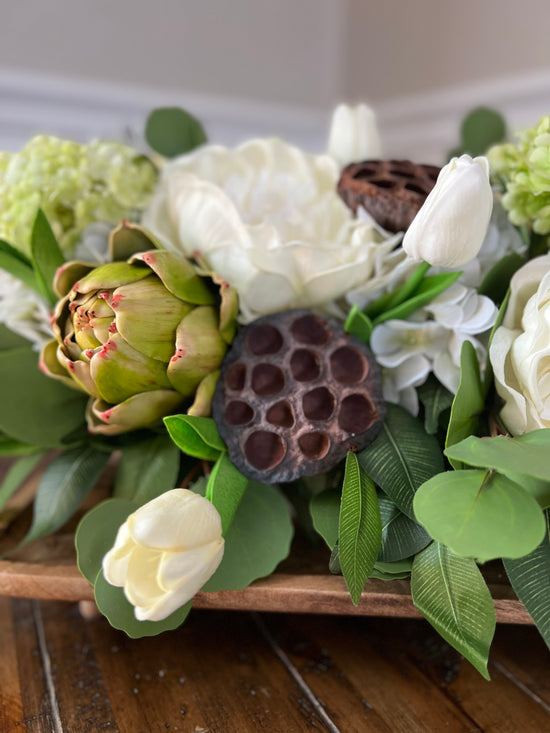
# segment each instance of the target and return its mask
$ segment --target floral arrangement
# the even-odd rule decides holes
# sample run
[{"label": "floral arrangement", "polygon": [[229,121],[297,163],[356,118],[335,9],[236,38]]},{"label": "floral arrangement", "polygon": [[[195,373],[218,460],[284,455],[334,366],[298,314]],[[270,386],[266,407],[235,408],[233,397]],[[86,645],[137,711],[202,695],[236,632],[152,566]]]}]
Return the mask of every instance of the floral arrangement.
[{"label": "floral arrangement", "polygon": [[443,169],[383,159],[373,111],[364,105],[335,110],[327,153],[313,156],[279,139],[251,140],[232,150],[208,143],[200,122],[180,109],[154,111],[147,121],[147,155],[117,143],[78,144],[41,135],[19,152],[0,156],[0,454],[16,458],[0,490],[0,509],[48,451],[56,451],[41,479],[25,544],[61,528],[77,511],[111,458],[117,461],[110,496],[84,515],[75,534],[79,569],[94,586],[97,605],[111,623],[133,637],[156,634],[182,624],[198,590],[240,589],[269,574],[288,555],[295,524],[309,527],[327,546],[327,565],[344,579],[356,605],[368,579],[410,578],[413,602],[438,632],[486,676],[496,611],[479,565],[500,557],[514,589],[549,644],[550,388],[550,118],[482,155],[457,154]]}]

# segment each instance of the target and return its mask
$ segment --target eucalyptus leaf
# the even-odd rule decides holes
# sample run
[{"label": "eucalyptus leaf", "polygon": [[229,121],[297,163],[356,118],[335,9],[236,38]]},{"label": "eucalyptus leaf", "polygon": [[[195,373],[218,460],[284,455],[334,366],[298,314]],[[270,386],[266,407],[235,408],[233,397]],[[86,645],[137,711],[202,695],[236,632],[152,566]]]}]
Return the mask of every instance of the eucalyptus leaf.
[{"label": "eucalyptus leaf", "polygon": [[452,405],[454,395],[448,390],[431,374],[426,382],[417,388],[418,396],[424,407],[424,425],[427,433],[431,434],[435,434],[439,427],[439,422],[441,414]]},{"label": "eucalyptus leaf", "polygon": [[[453,401],[446,439],[446,449],[476,432],[478,428],[480,417],[484,407],[484,393],[482,388],[478,361],[474,347],[469,341],[465,341],[462,346],[461,355],[459,386]],[[449,459],[453,468],[458,469],[463,467],[461,462]]]},{"label": "eucalyptus leaf", "polygon": [[3,270],[20,280],[29,287],[39,292],[40,291],[32,265],[29,259],[18,250],[3,240],[0,240],[0,270]]},{"label": "eucalyptus leaf", "polygon": [[504,299],[508,290],[510,279],[514,274],[524,263],[523,257],[516,253],[510,253],[500,259],[489,271],[483,279],[478,289],[479,295],[484,295],[491,298],[495,303],[500,304]]},{"label": "eucalyptus leaf", "polygon": [[0,485],[0,510],[4,507],[6,503],[13,495],[21,485],[30,475],[34,470],[43,456],[44,452],[36,453],[37,452],[20,457],[9,469]]},{"label": "eucalyptus leaf", "polygon": [[379,434],[372,444],[357,454],[361,466],[372,479],[395,503],[409,518],[414,519],[413,500],[415,491],[430,477],[444,470],[443,454],[435,437],[427,434],[421,422],[400,406],[386,403],[386,418]]},{"label": "eucalyptus leaf", "polygon": [[428,544],[432,540],[424,528],[401,512],[392,500],[379,490],[378,497],[382,526],[382,542],[377,563],[394,563],[414,555]]},{"label": "eucalyptus leaf", "polygon": [[417,518],[434,539],[447,545],[456,555],[474,557],[482,561],[503,557],[517,558],[529,553],[541,542],[545,529],[544,514],[534,498],[523,489],[504,475],[481,470],[462,470],[442,473],[428,480],[416,493],[414,507]]},{"label": "eucalyptus leaf", "polygon": [[376,317],[373,321],[374,326],[389,320],[396,319],[405,320],[420,308],[429,303],[436,297],[450,287],[462,274],[462,272],[451,272],[425,277],[422,281],[412,297]]},{"label": "eucalyptus leaf", "polygon": [[485,107],[477,107],[467,114],[463,120],[461,126],[461,136],[462,150],[473,157],[485,154],[489,147],[505,140],[506,136],[506,125],[503,117],[498,111]]},{"label": "eucalyptus leaf", "polygon": [[34,446],[14,439],[8,436],[2,435],[0,433],[0,456],[19,456],[32,454],[37,452],[38,449]]},{"label": "eucalyptus leaf", "polygon": [[231,525],[236,512],[248,486],[249,481],[231,462],[226,453],[222,453],[213,468],[208,481],[206,492],[206,496],[216,508],[222,520],[222,532],[225,537]]},{"label": "eucalyptus leaf", "polygon": [[216,461],[221,453],[226,451],[226,447],[218,432],[215,422],[212,418],[198,417],[187,415],[175,415],[164,418],[164,423],[174,443],[186,454],[203,460]]},{"label": "eucalyptus leaf", "polygon": [[364,587],[380,551],[382,530],[380,514],[374,483],[361,468],[356,455],[350,451],[347,455],[340,510],[338,542],[339,546],[339,561],[353,604],[358,605]]},{"label": "eucalyptus leaf", "polygon": [[31,235],[31,255],[37,284],[41,293],[54,305],[58,299],[53,289],[53,283],[57,268],[64,264],[65,259],[49,223],[43,212],[39,208],[34,222]]},{"label": "eucalyptus leaf", "polygon": [[415,270],[407,281],[402,285],[393,291],[385,294],[381,296],[366,307],[363,312],[369,319],[373,319],[385,312],[397,306],[414,295],[430,267],[428,263],[422,262]]},{"label": "eucalyptus leaf", "polygon": [[484,678],[489,679],[487,667],[489,650],[496,626],[496,615],[490,593],[475,561],[471,559],[457,557],[444,545],[434,542],[415,556],[413,563],[411,578],[411,591],[414,604],[440,635],[460,653],[465,656]]},{"label": "eucalyptus leaf", "polygon": [[30,347],[31,343],[26,339],[7,328],[6,324],[0,323],[0,352],[3,351],[19,348]]},{"label": "eucalyptus leaf", "polygon": [[162,621],[138,621],[134,614],[134,608],[125,597],[123,589],[109,584],[105,579],[101,570],[95,581],[94,590],[96,603],[100,611],[114,628],[124,631],[130,638],[135,639],[150,636],[155,636],[166,631],[172,630],[180,626],[185,620],[191,608],[192,602],[190,601]]},{"label": "eucalyptus leaf", "polygon": [[183,109],[176,107],[166,107],[153,110],[147,118],[145,132],[146,139],[151,148],[162,155],[170,158],[190,151],[207,141],[205,132],[200,122],[194,117]]},{"label": "eucalyptus leaf", "polygon": [[205,591],[232,590],[245,588],[258,578],[270,575],[279,563],[288,555],[293,534],[293,529],[289,504],[276,487],[249,481],[248,487],[236,512],[232,523],[225,537],[225,547],[223,559],[216,572],[201,590]]},{"label": "eucalyptus leaf", "polygon": [[368,316],[361,312],[357,305],[354,305],[351,309],[346,320],[344,327],[345,332],[354,336],[367,345],[369,342],[373,327],[372,322]]},{"label": "eucalyptus leaf", "polygon": [[52,462],[45,471],[40,482],[34,503],[33,519],[30,530],[22,542],[21,546],[43,536],[54,532],[62,526],[73,516],[97,481],[109,458],[109,454],[95,450],[90,445],[63,453]]},{"label": "eucalyptus leaf", "polygon": [[115,497],[133,500],[138,504],[143,504],[155,498],[161,494],[176,487],[178,477],[180,457],[181,453],[176,445],[170,440],[169,436],[164,434],[123,447],[121,459],[117,467],[114,484],[113,493]]},{"label": "eucalyptus leaf", "polygon": [[331,550],[335,547],[338,539],[339,516],[340,514],[341,492],[335,489],[328,489],[312,497],[309,504],[310,512],[314,528],[321,536]]}]

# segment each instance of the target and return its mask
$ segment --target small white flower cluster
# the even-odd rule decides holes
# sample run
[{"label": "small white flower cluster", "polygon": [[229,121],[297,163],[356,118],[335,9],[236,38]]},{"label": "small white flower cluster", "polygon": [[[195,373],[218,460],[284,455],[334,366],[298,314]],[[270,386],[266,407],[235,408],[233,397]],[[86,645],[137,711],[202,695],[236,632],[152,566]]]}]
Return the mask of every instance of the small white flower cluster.
[{"label": "small white flower cluster", "polygon": [[0,323],[4,324],[12,331],[30,341],[37,352],[49,341],[54,337],[50,322],[50,311],[47,303],[37,292],[16,278],[0,269]]}]

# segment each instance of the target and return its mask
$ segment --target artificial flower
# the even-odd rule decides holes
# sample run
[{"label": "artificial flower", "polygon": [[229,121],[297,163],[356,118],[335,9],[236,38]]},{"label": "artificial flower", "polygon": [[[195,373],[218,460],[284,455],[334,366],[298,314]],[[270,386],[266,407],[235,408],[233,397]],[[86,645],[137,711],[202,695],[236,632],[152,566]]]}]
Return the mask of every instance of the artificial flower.
[{"label": "artificial flower", "polygon": [[163,494],[141,507],[127,518],[124,524],[119,528],[113,548],[103,558],[103,571],[105,579],[111,584],[123,588],[127,599],[134,607],[135,618],[139,620],[158,621],[164,619],[190,600],[214,573],[223,558],[224,548],[221,519],[217,510],[207,499],[186,489],[174,489]]},{"label": "artificial flower", "polygon": [[5,324],[7,328],[30,341],[35,350],[40,350],[53,336],[49,306],[45,299],[34,290],[20,280],[0,269],[0,324]]},{"label": "artificial flower", "polygon": [[328,152],[342,168],[352,162],[380,158],[382,154],[382,148],[374,111],[365,104],[360,104],[354,107],[342,104],[335,108],[332,117],[328,145]]}]

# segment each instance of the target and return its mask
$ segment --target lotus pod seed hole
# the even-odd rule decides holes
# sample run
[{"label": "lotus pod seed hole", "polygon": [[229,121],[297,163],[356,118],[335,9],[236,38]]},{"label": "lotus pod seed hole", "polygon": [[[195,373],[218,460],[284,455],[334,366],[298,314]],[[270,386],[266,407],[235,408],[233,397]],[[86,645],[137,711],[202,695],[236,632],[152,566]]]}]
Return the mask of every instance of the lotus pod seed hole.
[{"label": "lotus pod seed hole", "polygon": [[338,424],[340,428],[346,432],[353,434],[358,434],[367,430],[377,417],[376,412],[371,402],[364,395],[355,393],[343,398],[338,415]]},{"label": "lotus pod seed hole", "polygon": [[283,339],[281,333],[274,327],[268,324],[261,324],[251,328],[247,336],[246,343],[248,351],[257,356],[276,353],[283,347]]},{"label": "lotus pod seed hole", "polygon": [[279,367],[266,363],[260,363],[254,367],[252,372],[251,383],[253,391],[260,396],[266,396],[279,393],[285,387],[285,378],[284,373]]},{"label": "lotus pod seed hole", "polygon": [[368,371],[368,364],[366,360],[360,352],[351,346],[344,346],[335,350],[330,357],[330,366],[333,378],[338,382],[342,384],[352,384],[360,382],[365,378]]},{"label": "lotus pod seed hole", "polygon": [[227,388],[233,391],[240,391],[244,388],[246,379],[246,366],[241,363],[236,363],[229,368],[226,374],[225,381]]},{"label": "lotus pod seed hole", "polygon": [[267,410],[266,417],[267,420],[270,424],[284,428],[292,428],[295,422],[295,419],[292,407],[289,402],[283,400],[274,404]]},{"label": "lotus pod seed hole", "polygon": [[303,434],[299,437],[298,442],[301,451],[305,458],[312,460],[321,460],[328,452],[330,445],[330,440],[327,434],[320,432],[311,432]]},{"label": "lotus pod seed hole", "polygon": [[227,406],[225,412],[225,417],[228,424],[235,426],[246,425],[254,418],[254,411],[247,403],[240,400],[232,400]]},{"label": "lotus pod seed hole", "polygon": [[313,381],[319,377],[321,369],[318,357],[315,353],[307,349],[298,349],[293,352],[290,361],[290,366],[292,375],[297,381],[304,382]]},{"label": "lotus pod seed hole", "polygon": [[244,446],[245,455],[249,463],[258,470],[263,471],[272,469],[282,461],[286,452],[286,446],[282,438],[275,433],[263,430],[259,430],[252,433],[247,439]]},{"label": "lotus pod seed hole", "polygon": [[298,318],[293,322],[290,330],[295,340],[301,343],[315,345],[323,345],[328,341],[329,335],[328,324],[322,319],[312,314],[309,314]]},{"label": "lotus pod seed hole", "polygon": [[310,420],[326,420],[330,418],[334,411],[335,405],[335,398],[329,389],[325,387],[319,387],[306,393],[303,397],[302,406],[305,417]]}]

